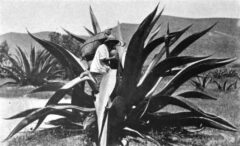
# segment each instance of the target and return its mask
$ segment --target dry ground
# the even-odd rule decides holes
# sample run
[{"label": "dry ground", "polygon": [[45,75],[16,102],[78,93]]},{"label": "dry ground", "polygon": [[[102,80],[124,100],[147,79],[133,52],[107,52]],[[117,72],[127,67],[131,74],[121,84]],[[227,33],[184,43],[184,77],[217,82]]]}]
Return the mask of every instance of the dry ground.
[{"label": "dry ground", "polygon": [[[213,146],[220,146],[218,145],[227,146],[236,146],[240,145],[240,132],[228,132],[207,128],[197,133],[191,133],[174,128],[172,129],[166,129],[161,132],[157,132],[153,131],[149,134],[156,138],[163,145],[191,145],[200,146],[204,145]],[[69,130],[59,128],[55,129],[51,129],[38,131],[33,133],[29,132],[25,132],[19,136],[13,138],[8,141],[8,145],[21,146],[33,146],[37,145],[44,146],[52,145],[59,146],[63,146],[72,145],[70,146],[79,145],[92,145],[90,140],[83,131]],[[240,95],[239,88],[228,92],[220,92],[212,83],[209,88],[205,92],[216,97],[219,100],[215,101],[205,100],[198,100],[194,99],[193,102],[198,105],[203,109],[208,112],[214,113],[226,119],[231,122],[235,125],[240,129]],[[5,91],[6,89],[11,90],[16,92],[11,92],[19,95],[28,91],[33,88],[2,87],[4,88],[0,88],[0,95],[9,93],[9,91]],[[180,92],[184,90],[194,89],[193,85],[187,83],[178,91]],[[152,145],[152,143],[141,141],[138,143],[131,141],[130,145]],[[164,108],[169,111],[175,112],[179,110],[179,108],[169,106],[169,107]],[[43,98],[50,97],[45,94]]]}]

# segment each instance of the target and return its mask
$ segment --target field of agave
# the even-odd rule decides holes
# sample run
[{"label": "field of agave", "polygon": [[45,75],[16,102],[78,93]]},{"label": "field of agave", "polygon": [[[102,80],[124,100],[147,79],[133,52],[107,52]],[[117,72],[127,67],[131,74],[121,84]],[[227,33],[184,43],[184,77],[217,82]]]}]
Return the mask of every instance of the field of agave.
[{"label": "field of agave", "polygon": [[[196,131],[201,130],[205,127],[208,127],[227,131],[236,132],[237,128],[232,124],[226,120],[214,114],[206,112],[191,101],[196,99],[207,100],[215,100],[217,99],[200,91],[194,90],[184,91],[180,93],[176,92],[185,82],[209,70],[224,66],[234,61],[234,58],[228,58],[216,59],[209,56],[198,57],[181,55],[182,52],[216,25],[216,23],[204,30],[195,33],[185,38],[177,44],[178,39],[192,26],[190,25],[178,31],[172,32],[168,28],[166,33],[157,38],[160,28],[156,23],[160,18],[163,11],[157,14],[158,8],[157,6],[141,23],[136,31],[133,35],[127,47],[118,46],[117,50],[119,54],[119,62],[118,69],[111,69],[108,73],[104,74],[98,87],[95,77],[88,71],[88,67],[82,62],[84,58],[90,59],[99,45],[111,35],[111,30],[101,31],[98,23],[91,9],[90,10],[94,31],[87,30],[91,36],[86,40],[66,30],[69,35],[82,43],[82,52],[83,58],[79,59],[73,54],[60,46],[49,41],[40,39],[34,36],[29,31],[29,35],[46,49],[63,66],[69,69],[73,78],[65,84],[61,83],[52,83],[46,84],[32,91],[34,92],[54,91],[54,93],[49,99],[45,107],[39,108],[28,109],[13,116],[7,119],[23,118],[5,140],[8,140],[25,127],[34,121],[38,120],[35,131],[49,114],[62,115],[68,124],[76,125],[80,129],[88,131],[89,136],[93,142],[100,146],[124,144],[127,136],[133,139],[144,139],[158,145],[162,144],[148,134],[154,130],[160,132],[167,127],[194,127]],[[186,110],[175,112],[166,112],[161,109],[170,105],[177,106]],[[71,104],[60,104],[59,101],[66,95],[71,95]],[[145,61],[153,51],[157,52],[145,69],[143,70]],[[121,28],[118,24],[118,32],[116,37],[121,40]],[[122,55],[125,49],[127,49],[126,56],[124,62]],[[208,83],[207,79],[198,79]],[[87,86],[90,91],[86,92]]]}]

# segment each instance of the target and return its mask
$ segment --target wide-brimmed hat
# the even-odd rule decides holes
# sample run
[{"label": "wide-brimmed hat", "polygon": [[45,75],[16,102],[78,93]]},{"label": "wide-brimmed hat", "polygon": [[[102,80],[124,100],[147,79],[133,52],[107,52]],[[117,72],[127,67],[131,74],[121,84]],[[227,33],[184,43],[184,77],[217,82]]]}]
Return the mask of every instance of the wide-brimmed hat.
[{"label": "wide-brimmed hat", "polygon": [[111,43],[115,45],[121,46],[125,46],[126,43],[122,41],[119,40],[112,35],[107,36],[109,37],[103,42],[106,43]]},{"label": "wide-brimmed hat", "polygon": [[105,41],[104,42],[104,43],[108,43],[117,44],[121,42],[112,35],[109,35]]}]

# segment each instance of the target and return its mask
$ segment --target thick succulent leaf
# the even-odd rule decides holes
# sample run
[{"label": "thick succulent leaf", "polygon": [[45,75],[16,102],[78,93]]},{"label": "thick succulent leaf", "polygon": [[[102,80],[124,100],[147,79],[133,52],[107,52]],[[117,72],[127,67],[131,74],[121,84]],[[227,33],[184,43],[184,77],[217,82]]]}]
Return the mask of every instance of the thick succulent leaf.
[{"label": "thick succulent leaf", "polygon": [[[151,62],[148,66],[147,70],[145,71],[143,76],[141,77],[139,82],[138,85],[142,83],[148,75],[161,59],[166,51],[173,43],[177,41],[180,36],[191,27],[191,25],[175,33],[173,33],[170,35],[164,36],[157,39],[151,43],[143,50],[145,50],[142,60],[142,62],[143,64],[149,54],[158,46],[167,40],[168,40],[168,45],[161,48],[161,49],[158,54],[156,54]],[[168,56],[170,56],[169,54]]]},{"label": "thick succulent leaf", "polygon": [[227,89],[226,87],[226,91],[232,90],[230,89],[233,88],[235,85],[236,87],[237,81],[234,82],[228,85]]},{"label": "thick succulent leaf", "polygon": [[12,119],[21,118],[26,116],[39,109],[40,108],[31,108],[33,109],[29,109],[21,112],[10,117],[4,119],[8,120]]},{"label": "thick succulent leaf", "polygon": [[[71,89],[72,88],[81,82],[85,81],[89,79],[86,75],[85,77],[82,78],[78,77],[70,81],[63,86],[51,96],[46,105],[46,106],[51,105],[55,105],[68,93]],[[41,117],[38,122],[34,129],[35,130],[40,126],[43,121],[44,121],[45,117]]]},{"label": "thick succulent leaf", "polygon": [[48,83],[37,88],[31,91],[30,93],[44,92],[48,91],[46,92],[51,91],[55,91],[60,89],[64,84],[63,82],[51,82],[49,83]]},{"label": "thick succulent leaf", "polygon": [[156,66],[163,56],[166,51],[166,48],[164,47],[158,52],[160,53],[155,54],[155,55],[152,60],[149,64],[146,70],[142,76],[141,77],[137,85],[138,87],[141,83],[142,85],[142,83],[151,72],[154,67]]},{"label": "thick succulent leaf", "polygon": [[130,41],[126,55],[124,67],[123,78],[123,82],[120,91],[120,96],[125,97],[126,97],[126,100],[130,100],[132,101],[129,96],[130,96],[128,91],[127,93],[126,91],[133,90],[136,86],[138,80],[141,73],[141,69],[142,65],[141,58],[145,40],[149,34],[151,30],[151,22],[152,22],[155,15],[158,7],[156,7],[153,12],[148,15],[139,26],[137,30],[134,34]]},{"label": "thick succulent leaf", "polygon": [[30,68],[30,64],[25,53],[23,51],[18,45],[17,47],[20,53],[24,64],[25,70],[25,72],[27,75],[30,74],[31,70]]},{"label": "thick succulent leaf", "polygon": [[139,81],[138,88],[139,88],[137,92],[137,93],[141,93],[140,96],[145,96],[148,91],[151,90],[158,80],[157,80],[158,78],[163,76],[164,75],[166,71],[171,70],[172,68],[188,64],[189,63],[197,61],[206,58],[204,57],[195,57],[187,56],[184,56],[180,57],[170,57],[162,61],[154,68],[153,69],[145,79],[142,84]]},{"label": "thick succulent leaf", "polygon": [[81,43],[83,43],[87,40],[85,38],[78,36],[74,34],[63,28],[62,28],[67,34]]},{"label": "thick succulent leaf", "polygon": [[192,24],[190,24],[190,25],[178,31],[174,32],[168,34],[168,38],[170,41],[169,42],[169,46],[170,46],[178,40],[190,27],[191,29]]},{"label": "thick succulent leaf", "polygon": [[89,77],[86,76],[82,78],[78,77],[70,81],[63,86],[57,91],[55,93],[48,101],[46,105],[57,104],[68,91],[76,85],[80,83],[81,82],[85,82],[83,81],[89,80]]},{"label": "thick succulent leaf", "polygon": [[178,97],[168,96],[162,96],[158,97],[154,96],[150,101],[149,110],[151,112],[155,112],[159,110],[167,105],[175,105],[189,110],[194,113],[195,113],[196,116],[200,116],[208,118],[232,128],[236,128],[232,124],[223,119],[212,114],[207,113],[205,112],[200,108],[194,104],[190,102],[189,101]]},{"label": "thick succulent leaf", "polygon": [[151,52],[163,43],[164,43],[164,37],[160,37],[150,42],[144,49],[142,55],[142,61],[144,64],[144,62]]},{"label": "thick succulent leaf", "polygon": [[15,80],[17,82],[21,81],[20,80],[18,77],[18,75],[15,75],[12,71],[12,70],[7,67],[0,66],[0,69],[6,72],[7,72],[7,73],[10,77],[11,78]]},{"label": "thick succulent leaf", "polygon": [[145,42],[145,47],[151,42],[152,42],[159,32],[161,27],[161,24],[159,25],[154,29],[156,30],[152,30],[151,33],[150,33],[148,38]]},{"label": "thick succulent leaf", "polygon": [[31,123],[36,120],[42,117],[44,117],[50,114],[55,114],[67,117],[72,116],[72,113],[70,116],[68,110],[67,112],[64,110],[68,109],[72,109],[83,112],[92,112],[96,110],[94,109],[86,108],[82,108],[77,106],[71,105],[55,105],[53,106],[48,106],[41,109],[39,109],[26,116],[12,131],[7,137],[4,141],[8,140],[10,138],[16,134],[18,132]]},{"label": "thick succulent leaf", "polygon": [[[10,75],[14,74],[15,75],[19,78],[23,79],[24,77],[25,79],[26,73],[22,70],[25,70],[23,68],[19,69],[17,69],[19,68],[14,66],[14,65],[10,66],[2,66],[2,68],[5,68],[5,71]],[[10,71],[13,73],[10,73],[7,71],[6,70],[6,69]]]},{"label": "thick succulent leaf", "polygon": [[[194,126],[198,127],[201,126],[214,128],[222,130],[232,131],[236,131],[236,127],[230,127],[227,125],[225,123],[216,121],[210,118],[205,117],[196,115],[195,113],[189,112],[181,112],[179,113],[170,113],[159,116],[157,115],[151,115],[148,117],[150,121],[149,125],[156,129],[157,128],[168,126],[182,126],[180,127],[189,126]],[[158,123],[162,123],[161,125]],[[223,120],[226,122],[228,121]]]},{"label": "thick succulent leaf", "polygon": [[149,141],[152,142],[158,146],[161,146],[159,142],[150,136],[142,133],[136,130],[129,127],[126,127],[123,129],[126,134],[126,135],[130,135],[136,137],[136,136]]},{"label": "thick succulent leaf", "polygon": [[170,70],[164,73],[163,74],[162,76],[164,77],[169,76],[173,76],[180,72],[182,70],[180,69],[173,69],[171,70]]},{"label": "thick succulent leaf", "polygon": [[199,61],[198,61],[191,64],[183,69],[169,81],[163,89],[158,95],[170,95],[174,92],[185,82],[189,79],[201,73],[202,73],[211,69],[217,68],[223,66],[232,62],[236,60],[234,59],[204,59]]},{"label": "thick succulent leaf", "polygon": [[88,33],[90,36],[94,36],[95,34],[86,27],[83,28],[88,32]]},{"label": "thick succulent leaf", "polygon": [[149,104],[150,104],[148,110],[148,111],[152,113],[157,111],[161,109],[166,106],[171,104],[172,105],[180,106],[181,107],[189,110],[193,112],[198,113],[202,115],[206,115],[204,111],[192,103],[187,100],[186,100],[182,98],[170,96],[156,96],[156,95],[152,97]]},{"label": "thick succulent leaf", "polygon": [[217,23],[214,24],[208,28],[200,32],[196,33],[193,34],[188,37],[182,41],[174,48],[170,54],[170,56],[176,56],[178,55],[183,51],[190,45],[205,34],[214,27]]},{"label": "thick succulent leaf", "polygon": [[[89,66],[85,66],[87,65],[83,63],[82,60],[81,60],[74,55],[74,54],[67,50],[66,51],[68,55],[69,53],[69,58],[71,56],[72,58],[72,62],[77,62],[79,66],[80,66],[83,71],[86,71],[88,67]],[[73,61],[74,60],[76,61]]]},{"label": "thick succulent leaf", "polygon": [[[163,36],[158,38],[154,40],[153,40],[147,45],[143,51],[143,55],[142,60],[144,62],[151,52],[164,42],[165,38],[165,36]],[[178,40],[178,37],[179,39],[182,35],[183,34],[192,26],[190,25],[185,28],[179,31],[178,31],[171,33],[170,34],[168,37],[169,41],[170,39],[169,43],[169,47],[170,46]]]},{"label": "thick succulent leaf", "polygon": [[110,96],[112,93],[115,87],[116,82],[117,70],[111,70],[106,74],[104,75],[101,81],[100,86],[99,93],[96,98],[95,105],[96,110],[98,127],[98,131],[99,141],[101,146],[107,145],[107,134],[108,126],[107,128],[108,122],[108,113],[106,112],[106,108],[110,102]]},{"label": "thick succulent leaf", "polygon": [[60,126],[66,128],[70,128],[68,127],[74,128],[74,130],[80,129],[79,130],[83,128],[81,127],[83,127],[81,123],[74,122],[72,121],[68,118],[59,118],[59,119],[48,121],[46,124],[57,126]]},{"label": "thick succulent leaf", "polygon": [[232,128],[236,128],[232,124],[223,119],[216,116],[215,115],[204,112],[203,110],[194,104],[190,102],[189,101],[182,98],[176,97],[178,96],[172,97],[174,96],[155,96],[150,100],[149,111],[151,112],[155,112],[159,110],[167,105],[172,104],[170,105],[175,105],[189,110],[194,113],[195,113],[195,115],[204,117],[208,118]]},{"label": "thick succulent leaf", "polygon": [[90,14],[91,18],[92,26],[95,34],[102,32],[101,31],[100,27],[96,18],[90,5],[89,11],[90,9]]},{"label": "thick succulent leaf", "polygon": [[220,117],[213,114],[207,113],[206,112],[207,118],[209,118],[217,122],[222,123],[225,125],[226,125],[234,129],[236,129],[236,127],[232,124],[226,120]]},{"label": "thick succulent leaf", "polygon": [[196,91],[188,91],[181,93],[176,96],[180,96],[186,98],[197,98],[204,99],[217,100],[216,98],[206,94],[202,92]]},{"label": "thick succulent leaf", "polygon": [[17,85],[19,83],[10,81],[8,82],[6,82],[0,85],[0,87],[2,87],[8,85]]},{"label": "thick succulent leaf", "polygon": [[13,67],[17,69],[15,70],[19,70],[17,71],[21,72],[21,75],[23,73],[22,69],[20,65],[20,63],[15,59],[19,59],[18,58],[17,56],[14,60],[14,57],[11,57],[9,54],[5,54],[8,60],[11,62]]},{"label": "thick succulent leaf", "polygon": [[49,41],[43,40],[40,39],[34,36],[30,33],[28,32],[29,35],[40,44],[46,49],[55,57],[56,57],[61,64],[65,67],[68,67],[73,72],[75,76],[79,75],[85,70],[82,67],[75,58],[73,58],[71,54],[66,50],[60,46]]},{"label": "thick succulent leaf", "polygon": [[221,85],[221,84],[216,81],[213,81],[217,86],[219,90],[223,90],[222,86]]},{"label": "thick succulent leaf", "polygon": [[[117,45],[116,48],[118,52],[119,58],[120,61],[123,67],[124,67],[125,57],[124,55],[127,55],[123,53],[126,53],[126,49],[125,46],[119,45]],[[118,40],[123,41],[122,33],[121,29],[121,25],[118,21],[117,29],[117,33],[116,37]]]},{"label": "thick succulent leaf", "polygon": [[89,127],[90,129],[93,124],[96,124],[97,120],[95,114],[90,114],[92,115],[88,115],[84,120],[82,124],[83,126],[83,130],[87,130]]},{"label": "thick succulent leaf", "polygon": [[31,48],[30,59],[31,66],[32,68],[31,69],[32,71],[35,66],[35,60],[36,62],[35,58],[36,59],[35,55],[36,55],[35,51],[35,47],[32,46]]}]

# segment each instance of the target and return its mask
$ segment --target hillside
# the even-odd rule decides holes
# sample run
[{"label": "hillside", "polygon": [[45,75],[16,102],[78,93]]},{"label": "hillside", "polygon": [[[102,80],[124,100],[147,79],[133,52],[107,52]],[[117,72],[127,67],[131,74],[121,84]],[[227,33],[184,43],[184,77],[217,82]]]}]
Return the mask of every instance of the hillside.
[{"label": "hillside", "polygon": [[[184,53],[189,55],[190,54],[201,55],[214,54],[215,57],[235,57],[240,58],[240,25],[239,27],[240,20],[236,19],[217,18],[201,19],[193,19],[181,18],[175,17],[163,16],[158,23],[161,24],[161,28],[160,35],[166,33],[167,22],[170,26],[170,31],[175,31],[183,28],[193,23],[193,26],[179,39],[181,40],[191,34],[202,30],[208,27],[217,22],[217,25],[209,32],[197,41],[190,46]],[[127,42],[129,42],[130,38],[137,28],[137,24],[132,24],[122,23],[121,26],[123,35],[123,39]],[[238,63],[240,63],[240,59],[238,59]]]},{"label": "hillside", "polygon": [[[215,56],[220,56],[231,57],[233,56],[240,57],[240,19],[219,18],[197,19],[182,18],[176,17],[167,16],[163,16],[158,23],[161,24],[161,30],[159,34],[160,35],[166,32],[166,27],[168,22],[170,26],[170,31],[178,30],[187,26],[188,25],[193,24],[192,28],[190,28],[186,34],[181,38],[183,38],[195,32],[200,31],[218,21],[218,23],[211,31],[196,42],[192,45],[190,47],[186,52],[186,54],[215,54]],[[38,48],[43,48],[26,34],[22,33],[8,33],[0,36],[0,42],[7,40],[10,46],[11,50],[17,45],[23,48],[28,49],[32,44]],[[136,30],[138,25],[134,24],[122,23],[121,26],[124,41],[128,43],[132,35]],[[33,34],[40,38],[49,39],[47,35],[51,32],[41,32]],[[114,26],[113,33],[116,33],[116,28]]]},{"label": "hillside", "polygon": [[[1,42],[5,40],[8,42],[10,49],[11,52],[13,52],[17,45],[18,46],[19,46],[27,51],[26,49],[30,49],[31,44],[32,45],[37,47],[35,48],[42,48],[41,46],[30,37],[29,36],[29,35],[25,33],[21,33],[9,32],[11,33],[7,33],[0,36],[0,42]],[[34,35],[40,38],[45,39],[49,39],[48,36],[48,34],[51,32],[40,32],[38,33],[34,33]]]}]

